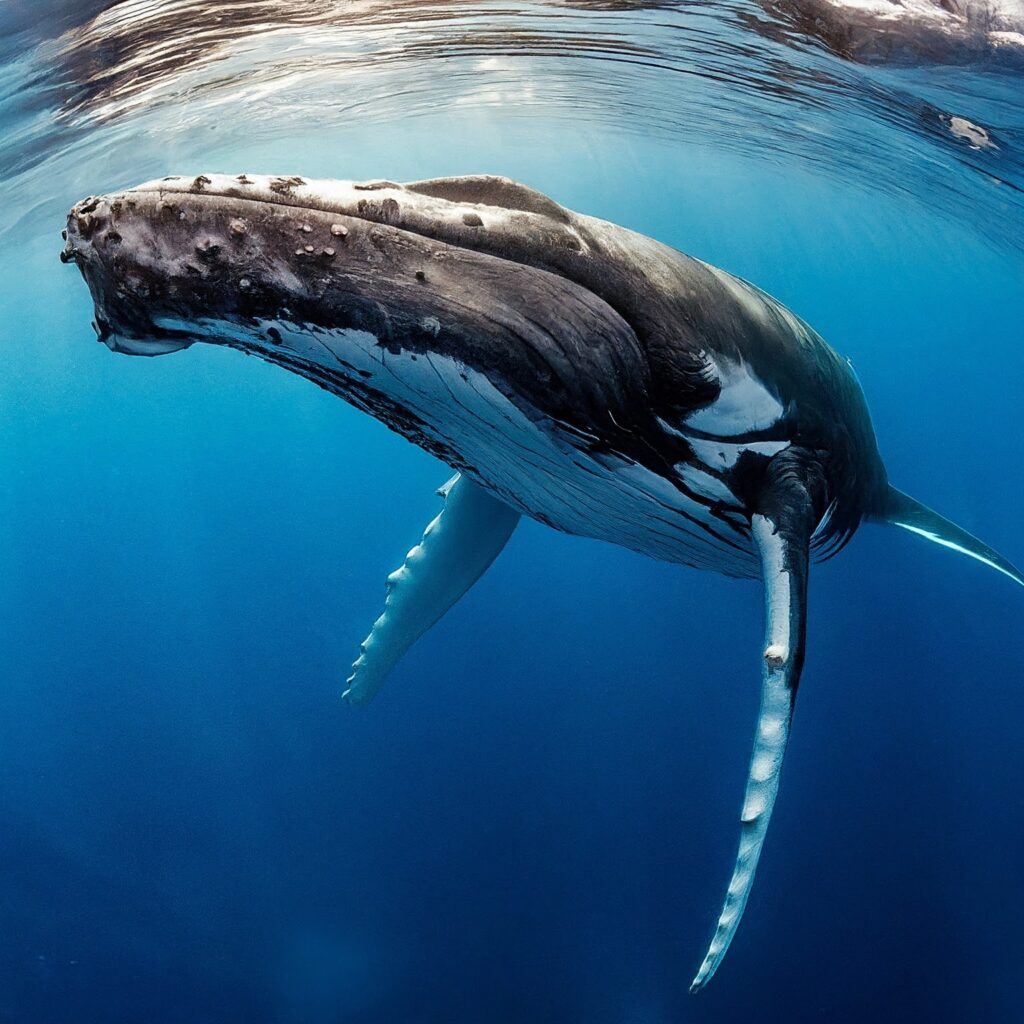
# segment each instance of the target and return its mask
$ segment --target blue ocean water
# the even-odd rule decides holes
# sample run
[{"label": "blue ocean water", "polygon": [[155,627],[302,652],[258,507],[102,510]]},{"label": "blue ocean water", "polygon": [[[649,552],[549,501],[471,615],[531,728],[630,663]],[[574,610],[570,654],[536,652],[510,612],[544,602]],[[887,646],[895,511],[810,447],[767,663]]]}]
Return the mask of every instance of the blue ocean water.
[{"label": "blue ocean water", "polygon": [[[234,352],[203,346],[155,360],[116,357],[94,341],[91,301],[77,273],[57,263],[64,210],[79,197],[164,174],[222,170],[401,180],[467,172],[507,173],[573,208],[626,224],[757,283],[812,323],[857,368],[892,480],[1022,563],[1024,344],[1024,104],[1019,70],[981,65],[855,65],[752,4],[78,4],[19,4],[6,9],[0,78],[0,282],[0,665],[0,1022],[534,1024],[1005,1022],[1018,1020],[1024,970],[1022,593],[1003,577],[904,534],[869,526],[812,577],[808,659],[778,806],[745,921],[718,978],[696,998],[686,991],[708,941],[731,865],[757,702],[762,600],[758,586],[671,566],[525,522],[484,580],[406,657],[374,705],[357,711],[339,700],[346,669],[382,604],[384,580],[436,513],[448,468],[310,383]],[[948,129],[954,115],[984,128],[991,143],[976,148]]]}]

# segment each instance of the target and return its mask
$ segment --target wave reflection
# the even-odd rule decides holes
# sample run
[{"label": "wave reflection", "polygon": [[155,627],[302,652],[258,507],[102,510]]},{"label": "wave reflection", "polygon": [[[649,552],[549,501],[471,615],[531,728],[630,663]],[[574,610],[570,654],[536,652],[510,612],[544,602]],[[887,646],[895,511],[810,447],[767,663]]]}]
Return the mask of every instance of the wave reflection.
[{"label": "wave reflection", "polygon": [[0,70],[0,118],[8,128],[0,147],[0,180],[18,210],[66,203],[67,177],[87,168],[100,177],[91,187],[117,185],[139,176],[139,156],[196,152],[194,140],[215,131],[221,143],[341,129],[356,120],[384,127],[460,108],[500,108],[502,118],[535,117],[612,132],[654,134],[690,146],[714,146],[785,166],[799,166],[917,200],[949,215],[978,223],[1006,245],[1019,246],[1024,193],[1021,73],[1004,61],[959,69],[939,87],[923,54],[915,67],[873,67],[855,63],[806,22],[806,3],[591,0],[564,2],[310,0],[207,3],[190,0],[128,0],[118,3],[73,5],[83,14],[75,24],[63,3],[42,4],[34,24],[7,21],[8,58]]}]

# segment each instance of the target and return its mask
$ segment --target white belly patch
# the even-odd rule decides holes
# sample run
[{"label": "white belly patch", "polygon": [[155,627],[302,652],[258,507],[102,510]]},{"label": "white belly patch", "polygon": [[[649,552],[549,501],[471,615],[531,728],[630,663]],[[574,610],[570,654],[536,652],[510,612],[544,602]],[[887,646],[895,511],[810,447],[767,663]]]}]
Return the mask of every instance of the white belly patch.
[{"label": "white belly patch", "polygon": [[[240,340],[274,360],[266,339],[270,328],[276,329],[281,353],[346,376],[383,395],[417,417],[440,445],[457,452],[470,468],[465,470],[509,505],[564,532],[605,540],[657,558],[741,576],[757,575],[757,567],[748,533],[736,519],[731,526],[664,478],[622,457],[596,457],[576,447],[555,421],[528,418],[483,375],[437,353],[389,352],[367,331],[327,330],[286,321],[266,321],[239,335]],[[721,482],[699,470],[692,473],[687,486],[713,503],[734,501]],[[192,333],[223,333],[224,324],[191,324]]]},{"label": "white belly patch", "polygon": [[712,404],[686,417],[685,426],[710,434],[723,437],[767,429],[776,424],[784,412],[782,404],[746,364],[719,359],[713,361],[720,389],[719,395]]}]

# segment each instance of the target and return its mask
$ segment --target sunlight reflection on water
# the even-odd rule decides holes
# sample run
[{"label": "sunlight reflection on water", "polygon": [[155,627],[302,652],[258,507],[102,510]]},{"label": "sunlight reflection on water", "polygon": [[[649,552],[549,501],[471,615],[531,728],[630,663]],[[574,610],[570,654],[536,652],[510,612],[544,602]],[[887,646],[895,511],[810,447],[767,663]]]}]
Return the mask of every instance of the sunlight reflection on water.
[{"label": "sunlight reflection on water", "polygon": [[[688,147],[711,146],[781,165],[809,167],[863,187],[908,196],[952,217],[972,221],[1006,244],[1017,245],[1024,184],[1018,75],[1012,69],[962,67],[938,84],[929,67],[875,68],[845,60],[794,29],[792,19],[765,11],[782,7],[734,0],[718,3],[542,2],[285,2],[268,0],[230,4],[128,1],[109,6],[71,28],[55,14],[19,31],[20,54],[7,62],[0,78],[0,119],[7,129],[0,147],[0,180],[19,215],[6,219],[8,229],[33,206],[53,213],[89,170],[93,188],[125,183],[140,153],[200,155],[215,132],[218,151],[259,138],[308,141],[371,127],[395,133],[444,112],[488,111],[501,122],[529,121],[617,135],[644,134]],[[976,124],[994,144],[980,148],[951,125]]]}]

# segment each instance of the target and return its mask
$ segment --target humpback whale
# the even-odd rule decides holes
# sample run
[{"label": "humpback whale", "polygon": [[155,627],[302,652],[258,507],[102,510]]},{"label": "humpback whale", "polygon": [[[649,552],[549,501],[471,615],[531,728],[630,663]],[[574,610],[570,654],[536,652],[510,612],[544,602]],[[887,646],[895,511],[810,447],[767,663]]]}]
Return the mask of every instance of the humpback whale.
[{"label": "humpback whale", "polygon": [[299,176],[203,175],[167,178],[78,203],[69,213],[61,259],[78,265],[93,296],[98,338],[114,351],[151,357],[203,342],[229,346],[295,372],[377,418],[451,467],[440,513],[387,582],[386,603],[354,662],[345,695],[355,705],[370,701],[402,654],[464,594],[496,558],[524,515],[567,533],[602,539],[666,561],[763,581],[766,609],[759,712],[741,815],[739,847],[720,917],[691,989],[702,989],[722,963],[746,906],[776,798],[804,658],[809,565],[842,549],[863,520],[892,524],[974,558],[1024,585],[1024,577],[996,551],[889,484],[861,388],[850,366],[811,327],[757,287],[641,234],[565,208],[541,193],[506,178],[480,175],[411,182],[309,180]]}]

